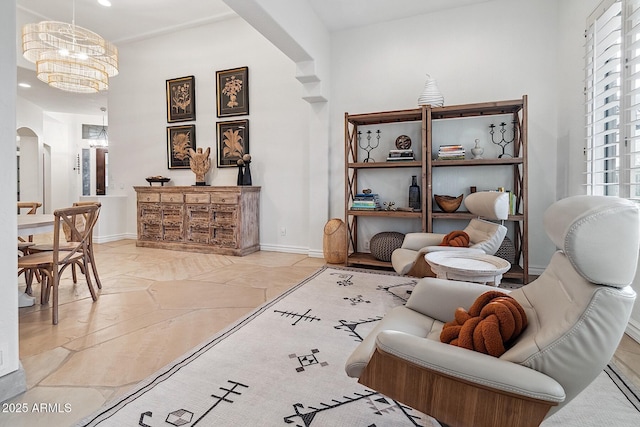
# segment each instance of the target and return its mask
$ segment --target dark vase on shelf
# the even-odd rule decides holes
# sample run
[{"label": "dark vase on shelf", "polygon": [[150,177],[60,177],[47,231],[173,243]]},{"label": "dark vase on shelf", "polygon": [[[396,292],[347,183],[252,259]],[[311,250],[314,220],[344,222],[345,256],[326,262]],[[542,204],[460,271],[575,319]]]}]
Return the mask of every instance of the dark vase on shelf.
[{"label": "dark vase on shelf", "polygon": [[238,168],[237,185],[239,186],[243,185],[243,167],[241,163],[240,165],[239,163]]},{"label": "dark vase on shelf", "polygon": [[252,179],[249,164],[250,166],[250,162],[245,161],[245,165],[242,183],[242,185],[249,186],[253,185],[252,184]]},{"label": "dark vase on shelf", "polygon": [[421,210],[421,203],[420,188],[417,183],[417,176],[412,176],[412,183],[409,189],[409,207],[415,210]]}]

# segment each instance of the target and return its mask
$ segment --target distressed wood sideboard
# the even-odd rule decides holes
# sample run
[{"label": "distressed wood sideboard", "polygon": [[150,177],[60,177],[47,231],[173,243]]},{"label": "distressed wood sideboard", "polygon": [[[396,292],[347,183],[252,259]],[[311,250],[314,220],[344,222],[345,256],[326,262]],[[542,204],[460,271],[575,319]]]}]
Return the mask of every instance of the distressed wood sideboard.
[{"label": "distressed wood sideboard", "polygon": [[197,252],[242,256],[259,250],[259,203],[260,187],[248,186],[181,186],[163,187],[153,186],[143,187],[134,187],[137,194],[137,246]]}]

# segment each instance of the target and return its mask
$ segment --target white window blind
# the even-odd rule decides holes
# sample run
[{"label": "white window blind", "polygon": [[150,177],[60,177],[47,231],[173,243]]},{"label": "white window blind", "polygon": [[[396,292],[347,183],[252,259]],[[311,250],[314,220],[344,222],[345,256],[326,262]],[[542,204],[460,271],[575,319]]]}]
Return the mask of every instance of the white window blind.
[{"label": "white window blind", "polygon": [[640,200],[640,0],[605,0],[588,19],[585,34],[586,41],[585,70],[586,126],[586,183],[589,195],[613,195]]},{"label": "white window blind", "polygon": [[629,188],[627,197],[640,200],[640,0],[628,1],[624,32],[626,36],[625,63],[625,122],[626,128],[625,135],[626,139],[625,150],[626,161],[623,166],[629,176],[624,178],[624,182],[628,184]]}]

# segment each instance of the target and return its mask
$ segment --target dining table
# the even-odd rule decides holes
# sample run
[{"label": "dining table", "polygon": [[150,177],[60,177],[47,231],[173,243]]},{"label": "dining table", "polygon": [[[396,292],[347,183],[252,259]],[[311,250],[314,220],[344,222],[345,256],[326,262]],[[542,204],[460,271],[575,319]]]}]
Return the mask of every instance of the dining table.
[{"label": "dining table", "polygon": [[52,232],[54,226],[55,218],[54,214],[30,214],[28,215],[18,215],[18,236],[24,236]]},{"label": "dining table", "polygon": [[[55,216],[52,214],[26,214],[17,216],[18,222],[18,236],[25,236],[37,234],[46,233],[53,231],[55,220]],[[20,308],[32,306],[35,304],[35,298],[27,294],[28,293],[18,291],[18,304]]]}]

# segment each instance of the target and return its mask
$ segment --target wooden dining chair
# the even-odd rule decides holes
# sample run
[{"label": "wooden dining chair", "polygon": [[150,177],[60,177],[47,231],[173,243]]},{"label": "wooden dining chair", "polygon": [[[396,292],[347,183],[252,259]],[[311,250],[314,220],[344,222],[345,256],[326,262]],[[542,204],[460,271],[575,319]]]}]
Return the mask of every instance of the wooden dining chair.
[{"label": "wooden dining chair", "polygon": [[[95,261],[93,241],[93,234],[89,235],[88,249],[85,255],[86,255],[87,264],[91,264],[91,269],[98,288],[102,290],[102,285],[98,273]],[[73,237],[68,226],[63,223],[62,226],[66,243],[60,243],[60,250],[71,250],[74,246]],[[71,267],[73,282],[77,284],[77,277],[76,266],[78,266],[82,275],[87,274],[84,266],[84,262],[76,261]],[[49,251],[53,251],[53,244],[40,244],[30,248],[31,253]],[[80,215],[75,218],[76,229],[84,229],[88,217]],[[90,202],[74,202],[72,206],[86,206],[93,205],[101,207],[101,203],[92,201]]]},{"label": "wooden dining chair", "polygon": [[[17,202],[17,214],[36,214],[38,208],[42,206],[42,203],[38,202]],[[27,249],[30,246],[28,242],[33,242],[33,235],[22,237],[24,236],[18,236],[19,245],[18,248],[23,253],[23,249]],[[28,211],[24,212],[25,209],[28,209]],[[22,246],[21,243],[26,243]]]},{"label": "wooden dining chair", "polygon": [[[41,285],[41,304],[48,303],[50,294],[52,294],[52,324],[58,324],[58,290],[61,274],[69,266],[80,262],[83,267],[83,271],[88,272],[89,256],[89,241],[99,214],[100,206],[96,204],[82,206],[76,206],[54,211],[54,234],[52,250],[34,253],[22,257],[18,259],[19,268],[25,268],[37,270],[42,274],[43,278]],[[97,300],[98,296],[93,286],[90,274],[85,274],[85,279],[93,300]],[[61,242],[60,234],[63,224],[68,228],[71,237],[69,242]]]},{"label": "wooden dining chair", "polygon": [[[17,212],[19,215],[24,214],[36,214],[38,209],[43,205],[39,202],[21,201],[17,201]],[[18,248],[19,256],[27,255],[31,247],[35,245],[33,242],[33,235],[27,236],[18,236]],[[25,277],[26,288],[25,292],[31,296],[32,290],[32,285],[34,274],[33,270],[18,269],[18,276],[24,273]],[[36,278],[39,283],[40,280],[40,275],[36,274]]]},{"label": "wooden dining chair", "polygon": [[[88,263],[91,264],[92,272],[98,288],[102,290],[102,286],[97,270],[94,254],[93,237],[93,233],[91,233],[89,237],[88,251],[87,255],[88,259]],[[72,206],[81,206],[96,205],[101,208],[101,203],[96,201],[81,201],[79,202],[74,202]]]}]

